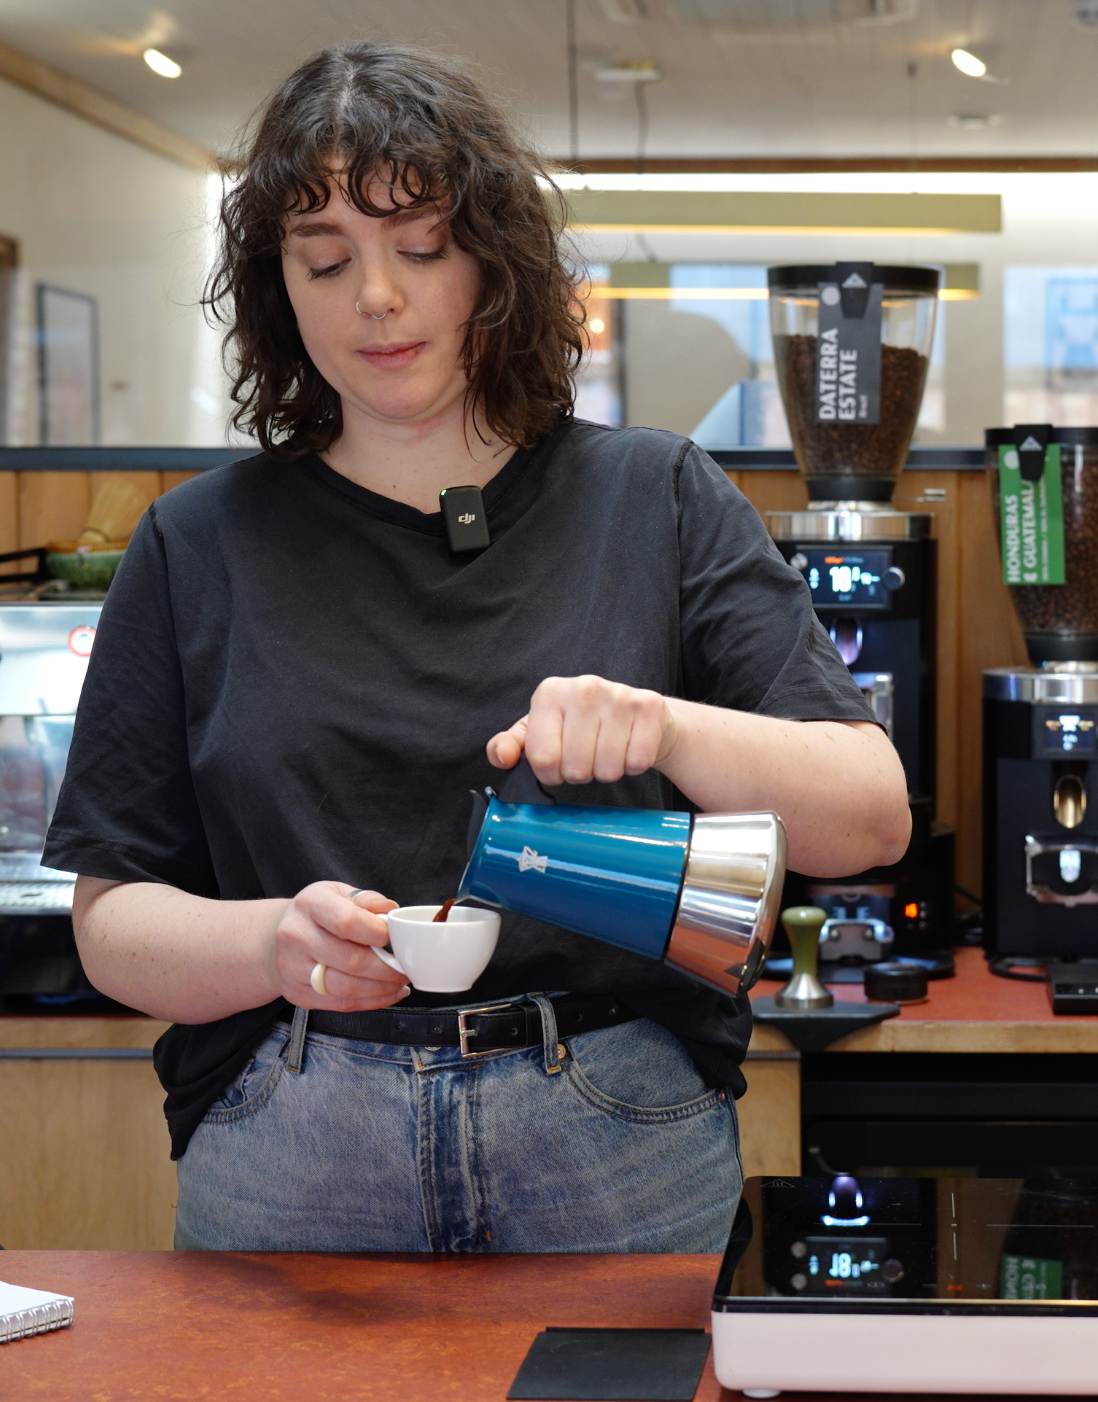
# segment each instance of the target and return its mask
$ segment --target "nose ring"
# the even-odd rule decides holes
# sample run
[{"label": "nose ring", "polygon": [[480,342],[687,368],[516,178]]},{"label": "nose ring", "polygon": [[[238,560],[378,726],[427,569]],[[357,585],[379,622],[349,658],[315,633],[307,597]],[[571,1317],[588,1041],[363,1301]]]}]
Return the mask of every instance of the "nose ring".
[{"label": "nose ring", "polygon": [[388,312],[384,313],[379,316],[372,314],[363,313],[360,308],[356,300],[355,308],[360,316],[370,315],[371,319],[382,320],[387,316]]}]

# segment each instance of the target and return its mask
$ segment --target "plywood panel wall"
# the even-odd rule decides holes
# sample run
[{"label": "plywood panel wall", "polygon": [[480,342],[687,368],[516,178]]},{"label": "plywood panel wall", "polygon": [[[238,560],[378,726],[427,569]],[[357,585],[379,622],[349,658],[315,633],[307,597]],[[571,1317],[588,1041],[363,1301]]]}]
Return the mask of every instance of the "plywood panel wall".
[{"label": "plywood panel wall", "polygon": [[[31,548],[57,541],[76,539],[86,523],[95,492],[114,474],[101,472],[34,471],[30,472],[0,472],[0,553],[18,548]],[[190,472],[127,472],[122,475],[146,497],[149,502],[197,474]],[[8,572],[21,567],[9,565]]]}]

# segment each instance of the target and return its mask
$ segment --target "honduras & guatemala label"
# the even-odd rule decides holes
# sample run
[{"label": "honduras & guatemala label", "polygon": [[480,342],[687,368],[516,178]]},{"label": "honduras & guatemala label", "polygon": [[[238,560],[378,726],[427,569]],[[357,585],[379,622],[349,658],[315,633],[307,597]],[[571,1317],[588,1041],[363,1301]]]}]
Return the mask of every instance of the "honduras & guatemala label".
[{"label": "honduras & guatemala label", "polygon": [[1050,443],[1045,447],[1043,468],[1037,480],[1028,480],[1022,475],[1019,449],[1009,445],[999,446],[1000,525],[1003,578],[1007,585],[1063,585],[1065,580],[1060,444]]}]

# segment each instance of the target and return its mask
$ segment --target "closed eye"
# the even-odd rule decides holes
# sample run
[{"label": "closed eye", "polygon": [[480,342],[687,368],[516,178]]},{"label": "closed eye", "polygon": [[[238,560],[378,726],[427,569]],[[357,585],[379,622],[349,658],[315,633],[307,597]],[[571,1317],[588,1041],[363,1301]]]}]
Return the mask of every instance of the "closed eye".
[{"label": "closed eye", "polygon": [[404,250],[404,256],[414,261],[423,263],[440,260],[446,257],[449,245],[445,245],[437,250],[426,251],[414,250]]},{"label": "closed eye", "polygon": [[346,264],[346,260],[322,268],[316,269],[310,268],[308,274],[310,280],[331,277],[340,271]]}]

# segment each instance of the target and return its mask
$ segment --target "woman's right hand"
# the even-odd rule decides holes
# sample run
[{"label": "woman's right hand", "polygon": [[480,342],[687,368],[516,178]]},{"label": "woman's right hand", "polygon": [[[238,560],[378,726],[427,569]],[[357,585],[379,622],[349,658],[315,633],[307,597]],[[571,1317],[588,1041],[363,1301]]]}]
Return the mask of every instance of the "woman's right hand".
[{"label": "woman's right hand", "polygon": [[[372,1010],[392,1005],[411,993],[406,977],[388,966],[373,949],[388,942],[387,924],[379,916],[397,908],[397,903],[373,891],[360,891],[353,901],[349,898],[356,889],[343,882],[324,881],[311,884],[285,905],[275,925],[271,945],[271,976],[282,996],[297,1007],[345,1012]],[[325,966],[324,984],[329,996],[318,995],[311,983],[311,973],[318,963]]]}]

